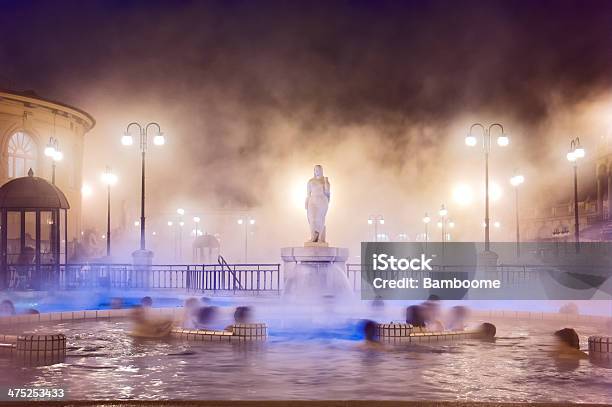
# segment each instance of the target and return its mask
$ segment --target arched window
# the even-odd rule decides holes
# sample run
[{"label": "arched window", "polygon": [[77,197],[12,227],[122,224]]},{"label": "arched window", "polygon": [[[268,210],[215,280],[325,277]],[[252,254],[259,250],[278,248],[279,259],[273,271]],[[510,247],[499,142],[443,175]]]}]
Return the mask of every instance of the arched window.
[{"label": "arched window", "polygon": [[30,136],[23,132],[16,132],[11,137],[8,144],[8,174],[9,178],[13,178],[26,176],[31,167],[36,173],[36,164],[37,150],[34,141]]}]

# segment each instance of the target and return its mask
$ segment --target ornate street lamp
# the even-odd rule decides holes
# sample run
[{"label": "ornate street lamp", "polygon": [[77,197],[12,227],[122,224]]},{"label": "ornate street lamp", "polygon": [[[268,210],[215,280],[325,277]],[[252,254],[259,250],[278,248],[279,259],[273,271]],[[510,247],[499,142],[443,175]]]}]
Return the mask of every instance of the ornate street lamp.
[{"label": "ornate street lamp", "polygon": [[154,122],[149,123],[143,127],[138,122],[133,122],[127,125],[125,134],[122,136],[121,141],[124,146],[129,146],[133,145],[134,141],[133,137],[130,133],[130,128],[134,126],[139,129],[141,158],[141,205],[140,228],[140,251],[145,251],[146,247],[145,236],[146,236],[145,219],[145,159],[148,142],[148,132],[151,127],[156,127],[156,132],[153,139],[153,144],[157,146],[161,146],[165,144],[165,138],[161,131],[160,125]]},{"label": "ornate street lamp", "polygon": [[56,171],[56,162],[63,160],[63,154],[59,147],[59,141],[54,137],[50,137],[49,141],[44,151],[45,156],[50,157],[52,161],[52,184],[55,185]]},{"label": "ornate street lamp", "polygon": [[519,174],[515,174],[510,180],[511,185],[515,188],[515,205],[516,227],[516,254],[517,258],[520,257],[520,240],[519,217],[519,202],[518,187],[524,183],[524,176]]},{"label": "ornate street lamp", "polygon": [[491,130],[496,127],[500,129],[501,133],[497,139],[497,145],[500,147],[507,147],[509,143],[509,137],[504,133],[504,129],[502,125],[498,123],[493,123],[487,128],[483,125],[479,123],[473,123],[470,128],[468,135],[465,139],[465,144],[470,147],[473,147],[477,145],[477,139],[473,134],[473,130],[477,127],[482,128],[483,144],[483,149],[485,160],[485,252],[490,252],[490,235],[489,202],[489,155],[491,151]]},{"label": "ornate street lamp", "polygon": [[431,220],[426,211],[425,215],[422,220],[425,225],[425,251],[427,251],[428,237],[428,224],[429,224]]},{"label": "ornate street lamp", "polygon": [[244,260],[246,264],[248,261],[248,226],[252,226],[256,223],[255,219],[246,217],[241,218],[237,219],[237,224],[240,225],[244,225]]},{"label": "ornate street lamp", "polygon": [[368,224],[374,226],[375,242],[378,242],[379,235],[378,232],[378,225],[384,225],[385,221],[383,216],[381,215],[370,215],[368,219]]},{"label": "ornate street lamp", "polygon": [[107,222],[106,245],[106,254],[109,258],[111,254],[111,186],[115,185],[117,181],[117,176],[114,174],[109,166],[106,166],[106,169],[101,178],[103,183],[107,186]]},{"label": "ornate street lamp", "polygon": [[575,138],[570,141],[570,150],[566,156],[567,160],[573,163],[574,173],[574,203],[575,241],[575,245],[576,253],[580,252],[579,222],[578,192],[577,164],[579,159],[585,158],[585,151],[582,147],[580,143],[579,136]]}]

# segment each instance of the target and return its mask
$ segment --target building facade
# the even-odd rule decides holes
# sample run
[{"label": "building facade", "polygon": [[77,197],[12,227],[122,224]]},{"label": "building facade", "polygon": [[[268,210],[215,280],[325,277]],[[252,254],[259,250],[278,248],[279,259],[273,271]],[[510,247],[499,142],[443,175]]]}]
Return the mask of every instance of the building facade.
[{"label": "building facade", "polygon": [[[612,154],[612,146],[607,138],[597,148],[597,157],[595,167],[589,170],[595,171],[597,186],[597,194],[595,200],[589,197],[578,203],[579,225],[582,240],[589,241],[609,240],[609,236],[612,229],[612,220],[610,208],[612,208]],[[533,207],[527,209],[521,220],[521,237],[527,241],[573,241],[575,229],[574,204],[572,200],[567,202],[554,204],[549,202],[547,206]]]},{"label": "building facade", "polygon": [[26,176],[31,168],[34,175],[52,181],[53,175],[53,159],[45,154],[45,149],[53,139],[57,141],[56,147],[62,154],[63,158],[55,163],[55,184],[66,196],[70,205],[67,235],[70,243],[78,239],[81,229],[81,216],[82,200],[81,195],[84,137],[95,125],[95,120],[91,115],[77,108],[42,98],[32,92],[16,92],[0,89],[0,186],[11,179]]}]

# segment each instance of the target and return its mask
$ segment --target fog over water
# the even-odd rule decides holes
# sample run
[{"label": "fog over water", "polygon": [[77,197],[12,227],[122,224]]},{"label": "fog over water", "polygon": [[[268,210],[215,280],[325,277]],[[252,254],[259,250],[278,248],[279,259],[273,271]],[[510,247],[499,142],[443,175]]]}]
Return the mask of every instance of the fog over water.
[{"label": "fog over water", "polygon": [[[481,239],[483,162],[479,149],[470,150],[462,143],[471,122],[503,122],[512,141],[507,150],[493,149],[490,178],[502,187],[502,198],[492,204],[492,219],[499,219],[505,227],[493,233],[493,240],[512,240],[513,202],[508,179],[517,167],[527,178],[522,196],[524,210],[551,201],[567,202],[571,191],[571,169],[564,157],[571,138],[579,135],[588,155],[581,168],[581,197],[594,196],[594,157],[602,137],[612,136],[611,51],[612,4],[604,1],[480,2],[385,2],[363,1],[323,2],[69,2],[1,2],[0,27],[0,40],[0,86],[19,90],[32,89],[43,96],[79,106],[96,117],[97,125],[86,137],[84,180],[94,187],[94,195],[85,202],[85,224],[103,232],[105,202],[99,175],[108,163],[120,177],[112,199],[117,227],[125,205],[123,242],[116,244],[117,257],[127,256],[136,245],[137,229],[132,225],[139,215],[139,157],[134,146],[130,151],[119,143],[128,122],[158,121],[168,139],[164,148],[149,147],[147,192],[150,240],[159,261],[172,261],[172,233],[166,224],[180,206],[186,210],[186,236],[194,213],[201,217],[204,231],[221,234],[223,251],[230,260],[242,260],[243,231],[234,220],[246,211],[255,218],[249,260],[278,262],[278,247],[301,244],[308,234],[302,195],[314,164],[322,164],[332,186],[332,201],[328,218],[328,238],[331,244],[350,247],[356,257],[359,242],[374,237],[367,216],[383,214],[386,221],[382,230],[394,239],[402,232],[412,239],[422,231],[421,217],[427,210],[432,216],[444,201],[457,225],[456,239]],[[469,184],[476,200],[466,208],[453,203],[452,190],[459,183]],[[185,249],[184,261],[190,261],[189,249]]]}]

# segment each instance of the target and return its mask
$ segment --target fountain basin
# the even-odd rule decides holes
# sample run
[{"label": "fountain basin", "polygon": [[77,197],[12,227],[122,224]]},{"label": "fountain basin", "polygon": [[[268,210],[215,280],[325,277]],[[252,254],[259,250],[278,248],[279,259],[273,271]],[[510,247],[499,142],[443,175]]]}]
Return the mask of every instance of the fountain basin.
[{"label": "fountain basin", "polygon": [[325,296],[348,297],[352,296],[352,290],[346,274],[346,262],[350,252],[345,248],[318,246],[306,246],[304,247],[286,247],[281,249],[281,257],[284,263],[284,269],[285,297],[297,299],[318,298]]}]

